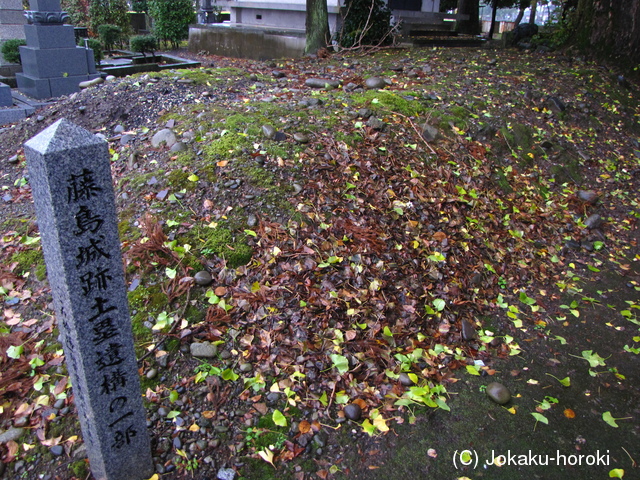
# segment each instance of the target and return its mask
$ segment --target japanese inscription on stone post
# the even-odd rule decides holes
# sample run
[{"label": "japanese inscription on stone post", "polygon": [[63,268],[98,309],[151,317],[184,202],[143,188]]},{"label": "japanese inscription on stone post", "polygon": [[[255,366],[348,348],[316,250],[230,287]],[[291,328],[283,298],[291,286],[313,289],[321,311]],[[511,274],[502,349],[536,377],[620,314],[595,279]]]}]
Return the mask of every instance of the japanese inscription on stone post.
[{"label": "japanese inscription on stone post", "polygon": [[97,480],[138,480],[152,476],[153,468],[145,413],[143,409],[127,301],[107,143],[63,118],[24,144],[39,228],[66,359],[92,472]]}]

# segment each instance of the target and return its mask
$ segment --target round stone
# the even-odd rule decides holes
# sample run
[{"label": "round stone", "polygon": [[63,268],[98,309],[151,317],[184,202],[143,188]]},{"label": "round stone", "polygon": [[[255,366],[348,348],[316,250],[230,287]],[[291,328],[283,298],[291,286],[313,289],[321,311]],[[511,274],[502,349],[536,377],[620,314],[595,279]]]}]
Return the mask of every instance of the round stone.
[{"label": "round stone", "polygon": [[241,363],[239,367],[240,371],[244,373],[247,373],[251,371],[253,367],[251,363]]},{"label": "round stone", "polygon": [[163,144],[170,148],[177,142],[177,138],[174,132],[170,128],[166,128],[159,131],[152,137],[151,141],[152,147],[156,148]]},{"label": "round stone", "polygon": [[349,404],[344,407],[344,413],[346,418],[350,420],[356,421],[360,419],[362,414],[362,410],[360,406],[356,404],[352,403],[353,404]]},{"label": "round stone", "polygon": [[146,373],[146,377],[149,379],[152,379],[156,377],[158,372],[157,369],[153,368]]},{"label": "round stone", "polygon": [[293,136],[294,140],[299,143],[304,144],[308,143],[310,140],[309,136],[307,134],[299,132],[295,132]]},{"label": "round stone", "polygon": [[209,272],[205,271],[199,271],[201,272],[197,272],[194,276],[194,279],[196,284],[202,286],[207,286],[211,284],[213,280],[211,275]]},{"label": "round stone", "polygon": [[276,130],[273,126],[269,125],[263,125],[262,128],[263,135],[268,139],[274,139],[276,135],[277,131]]},{"label": "round stone", "polygon": [[64,453],[64,449],[62,445],[55,445],[50,448],[50,452],[55,456],[60,456]]},{"label": "round stone", "polygon": [[209,342],[197,342],[190,345],[190,352],[192,356],[197,357],[208,358],[212,358],[216,356],[217,352],[217,346],[212,344]]},{"label": "round stone", "polygon": [[381,89],[387,86],[387,84],[386,80],[380,77],[377,77],[373,76],[375,77],[370,77],[366,79],[365,84],[366,87],[370,89]]},{"label": "round stone", "polygon": [[492,382],[487,386],[486,391],[487,396],[492,400],[497,403],[501,405],[508,403],[511,399],[511,395],[508,389],[503,385],[497,382]]}]

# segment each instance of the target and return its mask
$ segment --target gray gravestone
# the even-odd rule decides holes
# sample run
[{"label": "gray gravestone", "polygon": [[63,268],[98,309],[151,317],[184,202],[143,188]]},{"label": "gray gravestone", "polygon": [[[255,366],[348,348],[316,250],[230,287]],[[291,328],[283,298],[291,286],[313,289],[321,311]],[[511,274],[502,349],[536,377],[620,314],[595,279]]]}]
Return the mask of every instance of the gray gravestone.
[{"label": "gray gravestone", "polygon": [[28,23],[24,28],[27,45],[20,48],[23,72],[16,75],[19,90],[33,98],[42,99],[71,94],[80,90],[79,83],[97,78],[93,50],[75,45],[75,35],[73,26],[65,24],[69,17],[60,7],[60,0],[30,0],[31,10],[26,12]]},{"label": "gray gravestone", "polygon": [[[16,39],[24,39],[25,35],[23,27],[26,21],[22,4],[22,0],[0,0],[0,47],[5,40]],[[13,76],[19,69],[19,65],[7,62],[0,51],[0,76]]]},{"label": "gray gravestone", "polygon": [[11,88],[7,85],[3,83],[0,83],[0,107],[7,107],[13,105],[13,101],[11,92]]},{"label": "gray gravestone", "polygon": [[67,364],[92,472],[96,480],[138,480],[150,477],[153,471],[150,443],[142,401],[126,293],[107,143],[65,119],[58,121],[25,143],[25,151],[43,249]]}]

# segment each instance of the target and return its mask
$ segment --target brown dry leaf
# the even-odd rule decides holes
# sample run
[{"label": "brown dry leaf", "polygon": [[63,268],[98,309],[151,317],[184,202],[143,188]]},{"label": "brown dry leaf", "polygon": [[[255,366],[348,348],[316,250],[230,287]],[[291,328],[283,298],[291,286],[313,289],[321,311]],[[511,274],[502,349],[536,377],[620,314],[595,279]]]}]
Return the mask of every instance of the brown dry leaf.
[{"label": "brown dry leaf", "polygon": [[317,470],[316,474],[319,477],[324,480],[328,477],[328,471],[323,469],[318,471]]},{"label": "brown dry leaf", "polygon": [[349,330],[345,332],[345,339],[348,341],[350,341],[356,338],[357,334],[358,333],[354,330]]},{"label": "brown dry leaf", "polygon": [[227,294],[227,288],[222,286],[218,286],[214,291],[215,295],[216,295],[219,297],[221,297]]},{"label": "brown dry leaf", "polygon": [[299,432],[303,434],[304,434],[308,433],[311,429],[311,425],[308,421],[304,420],[302,420],[299,424]]},{"label": "brown dry leaf", "polygon": [[362,399],[358,398],[358,399],[353,400],[353,403],[356,404],[361,407],[362,411],[364,411],[367,409],[367,405],[365,401]]},{"label": "brown dry leaf", "polygon": [[571,419],[575,418],[576,414],[575,413],[572,409],[566,408],[563,413],[566,418]]},{"label": "brown dry leaf", "polygon": [[213,203],[211,200],[207,199],[205,199],[203,203],[203,209],[206,210],[211,210],[213,207]]},{"label": "brown dry leaf", "polygon": [[319,432],[321,429],[321,425],[319,421],[315,420],[314,420],[311,425],[312,428],[314,432]]},{"label": "brown dry leaf", "polygon": [[261,414],[265,416],[268,411],[268,408],[266,404],[267,403],[254,403],[253,407]]},{"label": "brown dry leaf", "polygon": [[203,411],[202,414],[205,418],[210,419],[214,417],[215,416],[215,412],[213,411]]},{"label": "brown dry leaf", "polygon": [[433,238],[438,241],[441,242],[446,239],[447,239],[447,235],[443,232],[441,231],[437,231],[439,232],[434,233]]},{"label": "brown dry leaf", "polygon": [[228,163],[228,161],[227,160],[223,160],[218,162],[215,164],[219,167],[225,167]]},{"label": "brown dry leaf", "polygon": [[8,463],[13,461],[14,460],[19,449],[19,445],[14,441],[12,440],[6,443],[6,447],[8,448],[8,451],[4,459],[5,463]]}]

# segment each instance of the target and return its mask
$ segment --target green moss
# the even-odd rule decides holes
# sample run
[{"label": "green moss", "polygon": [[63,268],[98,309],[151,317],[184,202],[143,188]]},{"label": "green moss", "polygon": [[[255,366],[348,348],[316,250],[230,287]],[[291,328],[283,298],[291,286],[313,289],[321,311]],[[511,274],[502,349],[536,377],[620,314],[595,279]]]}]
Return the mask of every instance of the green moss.
[{"label": "green moss", "polygon": [[18,264],[14,271],[17,275],[23,275],[31,271],[31,267],[35,267],[37,278],[42,281],[46,275],[46,270],[43,253],[40,248],[31,248],[33,249],[24,250],[14,253],[10,258],[9,263],[17,262]]},{"label": "green moss", "polygon": [[155,317],[161,312],[167,309],[168,299],[165,293],[164,294],[158,284],[153,286],[139,286],[134,290],[127,294],[129,304],[131,311],[132,328],[135,340],[137,344],[143,344],[151,341],[152,337],[152,331],[144,325],[150,316]]},{"label": "green moss", "polygon": [[199,237],[200,245],[200,253],[204,256],[217,256],[223,258],[227,261],[227,265],[232,268],[247,264],[251,260],[253,253],[252,249],[246,243],[243,233],[242,238],[238,238],[227,228],[218,227],[213,229],[200,230],[201,236]]},{"label": "green moss", "polygon": [[168,183],[174,190],[179,191],[183,190],[190,191],[196,190],[197,182],[192,181],[188,179],[193,173],[188,171],[184,171],[181,169],[175,169],[168,174],[167,179]]},{"label": "green moss", "polygon": [[228,159],[240,153],[243,148],[248,148],[252,145],[246,134],[228,132],[217,139],[210,141],[212,142],[203,149],[205,156],[210,161],[214,161],[220,159]]},{"label": "green moss", "polygon": [[417,116],[425,112],[425,108],[419,101],[408,99],[389,91],[369,90],[362,94],[354,94],[353,99],[355,104],[365,105],[374,111],[390,111],[399,113],[406,116]]},{"label": "green moss", "polygon": [[69,465],[69,468],[75,477],[81,479],[89,477],[90,472],[88,464],[85,460],[79,460],[74,462]]}]

